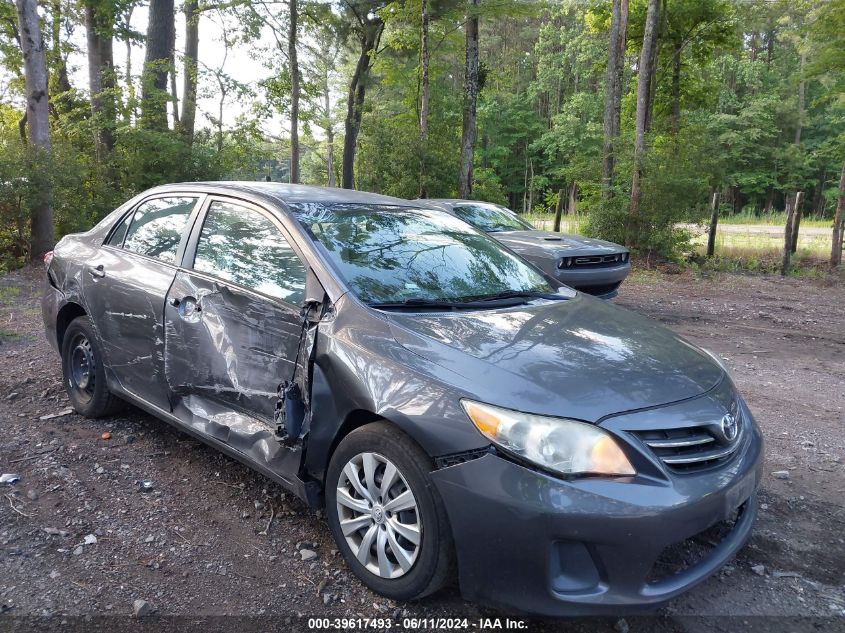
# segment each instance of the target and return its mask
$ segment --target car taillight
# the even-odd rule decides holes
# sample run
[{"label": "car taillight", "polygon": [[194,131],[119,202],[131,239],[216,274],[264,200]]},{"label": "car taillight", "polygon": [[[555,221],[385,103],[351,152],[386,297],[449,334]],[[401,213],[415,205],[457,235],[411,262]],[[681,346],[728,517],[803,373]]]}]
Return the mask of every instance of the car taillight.
[{"label": "car taillight", "polygon": [[43,259],[45,266],[45,267],[49,268],[53,258],[54,252],[51,250],[44,254]]}]

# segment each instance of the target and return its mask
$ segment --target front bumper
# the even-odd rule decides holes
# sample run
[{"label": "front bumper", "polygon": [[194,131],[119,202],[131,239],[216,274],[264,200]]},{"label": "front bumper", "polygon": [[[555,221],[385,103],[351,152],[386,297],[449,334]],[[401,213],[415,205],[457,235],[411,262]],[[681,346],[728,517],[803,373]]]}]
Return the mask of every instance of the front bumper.
[{"label": "front bumper", "polygon": [[[461,589],[465,599],[517,611],[544,616],[633,613],[653,609],[706,579],[739,550],[749,538],[756,515],[755,493],[760,479],[763,443],[755,423],[751,425],[741,448],[727,464],[707,472],[663,478],[644,474],[624,479],[583,478],[565,481],[492,454],[431,473],[448,511],[456,547]],[[741,511],[731,530],[705,556],[683,571],[655,578],[652,570],[666,548],[692,537],[729,518],[740,507]]]},{"label": "front bumper", "polygon": [[631,272],[630,261],[616,266],[608,267],[559,269],[555,268],[552,272],[553,276],[566,285],[583,292],[603,298],[611,298],[618,294],[618,288]]}]

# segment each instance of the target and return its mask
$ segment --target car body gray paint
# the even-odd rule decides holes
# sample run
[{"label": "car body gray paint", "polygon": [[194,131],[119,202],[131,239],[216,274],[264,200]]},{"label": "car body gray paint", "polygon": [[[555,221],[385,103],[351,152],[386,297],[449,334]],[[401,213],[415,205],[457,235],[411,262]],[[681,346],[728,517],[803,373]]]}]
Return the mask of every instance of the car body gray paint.
[{"label": "car body gray paint", "polygon": [[[716,394],[721,388],[734,392],[721,367],[709,356],[652,321],[582,294],[569,299],[535,301],[514,307],[444,313],[379,311],[357,300],[288,210],[285,202],[324,204],[337,201],[415,207],[415,203],[360,193],[246,183],[193,183],[157,188],[122,206],[89,232],[66,237],[57,245],[42,305],[48,338],[55,342],[56,316],[63,307],[75,302],[89,312],[101,339],[98,322],[111,316],[89,304],[85,290],[85,264],[104,250],[101,245],[112,225],[148,195],[177,192],[228,195],[263,206],[279,219],[326,291],[326,312],[310,329],[315,345],[309,432],[302,445],[281,446],[267,420],[191,392],[178,395],[178,388],[198,379],[166,365],[169,353],[153,354],[154,370],[168,379],[172,411],[127,390],[112,371],[107,374],[110,388],[148,411],[275,479],[311,504],[319,506],[321,482],[331,451],[348,420],[361,412],[391,421],[417,441],[431,457],[489,447],[489,442],[473,427],[460,406],[460,398],[470,398],[519,410],[596,422],[616,435],[642,470],[637,488],[614,480],[584,480],[571,483],[535,472],[493,455],[439,470],[433,476],[448,505],[450,520],[462,532],[465,510],[455,506],[455,490],[486,489],[475,477],[499,477],[497,498],[508,494],[520,513],[529,502],[538,522],[575,512],[593,521],[630,506],[630,520],[669,513],[681,494],[689,511],[680,520],[687,530],[706,528],[707,521],[695,500],[720,498],[721,504],[743,501],[722,492],[741,474],[759,467],[761,446],[754,421],[742,452],[727,466],[680,482],[646,451],[641,451],[627,434],[641,411],[649,411],[648,420],[695,420],[697,415],[716,415],[725,409]],[[482,562],[471,553],[479,548],[462,540],[462,563],[477,576]],[[133,320],[134,336],[155,338],[157,330],[144,320]],[[213,362],[225,362],[228,347],[215,342],[207,351]],[[255,327],[274,327],[260,309],[246,316]],[[553,495],[535,499],[525,486],[541,485]],[[565,496],[571,485],[596,497]],[[647,502],[644,495],[659,489],[672,491]],[[132,274],[143,276],[144,264],[132,261]],[[485,589],[465,588],[466,594],[484,598]],[[274,362],[264,368],[269,372],[282,371],[285,365]],[[674,537],[668,528],[658,532],[661,539]],[[492,511],[479,505],[479,517]],[[230,388],[242,387],[240,375]]]}]

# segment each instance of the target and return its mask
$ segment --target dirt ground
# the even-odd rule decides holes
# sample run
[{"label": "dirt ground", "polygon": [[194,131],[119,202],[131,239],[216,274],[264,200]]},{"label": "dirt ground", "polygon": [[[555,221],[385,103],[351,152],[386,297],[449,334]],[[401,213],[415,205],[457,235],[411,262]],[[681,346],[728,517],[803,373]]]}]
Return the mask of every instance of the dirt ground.
[{"label": "dirt ground", "polygon": [[[134,408],[111,419],[91,421],[65,411],[69,405],[61,386],[58,360],[43,338],[39,304],[41,270],[29,269],[0,277],[0,470],[21,475],[16,484],[0,486],[0,627],[5,630],[86,622],[85,630],[95,630],[103,615],[115,614],[110,623],[129,621],[135,600],[146,600],[153,615],[143,621],[176,624],[168,616],[191,616],[185,622],[219,614],[270,618],[264,630],[294,628],[302,616],[391,618],[400,625],[403,617],[503,617],[500,613],[464,603],[454,588],[420,603],[394,603],[368,591],[350,574],[337,553],[324,520],[263,477]],[[845,283],[730,275],[702,278],[690,272],[671,274],[644,271],[625,284],[616,303],[651,317],[723,357],[765,433],[766,461],[758,523],[750,544],[715,576],[661,610],[655,620],[619,619],[529,622],[531,630],[647,630],[688,631],[779,630],[776,623],[790,623],[785,630],[841,630],[845,621]],[[140,492],[136,481],[152,481],[152,491]],[[317,557],[306,561],[302,549],[313,550]]]}]

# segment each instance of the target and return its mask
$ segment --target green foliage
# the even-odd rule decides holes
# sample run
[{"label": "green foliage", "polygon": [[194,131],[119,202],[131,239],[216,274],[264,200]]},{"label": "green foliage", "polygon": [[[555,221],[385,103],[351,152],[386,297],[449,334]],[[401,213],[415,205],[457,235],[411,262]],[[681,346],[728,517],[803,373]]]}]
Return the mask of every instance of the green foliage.
[{"label": "green foliage", "polygon": [[[754,218],[782,213],[787,195],[804,191],[804,213],[828,222],[834,211],[845,143],[845,0],[774,2],[763,0],[677,0],[662,2],[652,102],[643,166],[639,243],[642,249],[674,260],[690,250],[689,235],[677,226],[704,220],[713,190],[721,194],[723,214]],[[28,236],[27,205],[51,189],[58,235],[84,229],[134,193],[163,182],[227,178],[261,179],[268,173],[280,174],[290,150],[289,139],[265,132],[290,113],[291,72],[286,56],[287,4],[238,2],[205,8],[225,25],[224,47],[249,47],[269,76],[253,87],[200,59],[199,98],[215,102],[191,144],[165,125],[139,126],[125,78],[103,95],[121,114],[119,122],[108,112],[94,117],[81,85],[51,98],[53,151],[49,157],[29,155],[18,134],[24,84],[13,3],[0,3],[0,240],[7,267],[23,260]],[[518,211],[551,213],[563,192],[576,191],[577,223],[593,236],[624,242],[631,184],[638,62],[647,0],[631,0],[622,82],[621,135],[616,142],[615,169],[608,196],[602,196],[603,118],[611,0],[562,0],[558,2],[482,2],[478,8],[481,21],[481,71],[473,197],[505,204]],[[357,59],[362,16],[378,16],[386,24],[368,77],[355,169],[358,188],[403,197],[454,197],[457,193],[463,102],[465,0],[430,0],[430,106],[428,142],[419,139],[421,0],[351,0],[302,4],[299,60],[302,77],[300,124],[302,181],[322,185],[328,180],[329,138],[333,137],[333,168],[339,181],[347,88]],[[52,87],[61,61],[78,46],[84,5],[42,3]],[[120,41],[140,41],[126,21],[127,10],[139,0],[91,0],[103,28]],[[232,102],[253,97],[250,114],[233,124],[225,111]],[[109,153],[94,143],[105,126],[113,133],[114,147]],[[159,91],[160,105],[170,101],[169,91]],[[799,107],[799,86],[805,92],[804,107]]]}]

